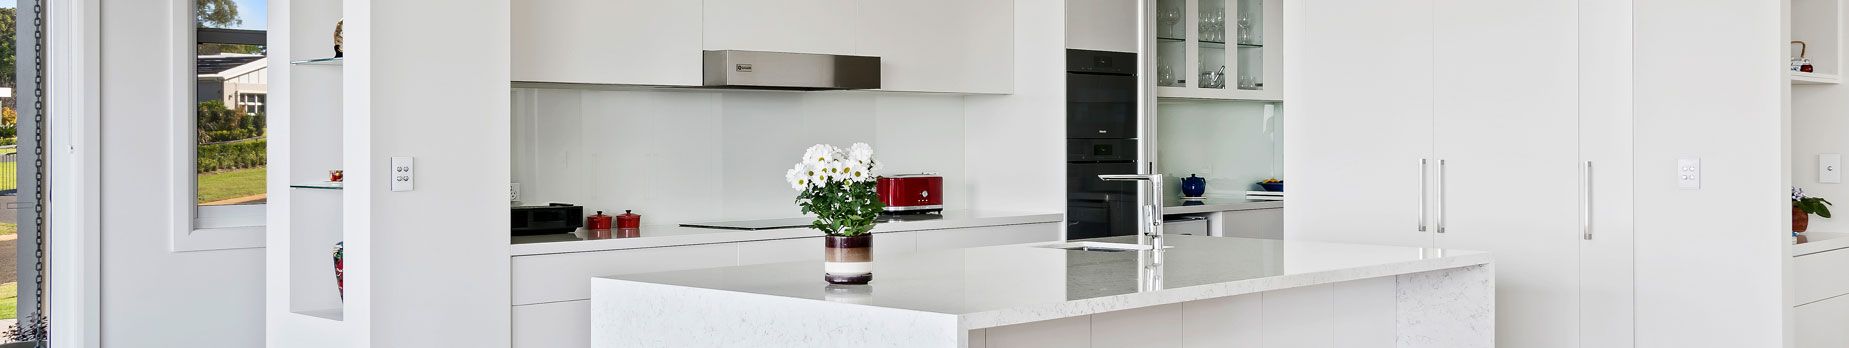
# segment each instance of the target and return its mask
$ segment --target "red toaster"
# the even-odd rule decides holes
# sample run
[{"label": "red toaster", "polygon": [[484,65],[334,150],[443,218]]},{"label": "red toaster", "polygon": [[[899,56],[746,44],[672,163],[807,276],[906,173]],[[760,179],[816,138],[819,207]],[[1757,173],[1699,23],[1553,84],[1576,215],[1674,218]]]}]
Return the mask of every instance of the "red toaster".
[{"label": "red toaster", "polygon": [[938,212],[943,210],[943,177],[932,174],[908,174],[906,175],[882,176],[877,179],[877,191],[881,202],[885,204],[885,211],[891,213],[919,213]]}]

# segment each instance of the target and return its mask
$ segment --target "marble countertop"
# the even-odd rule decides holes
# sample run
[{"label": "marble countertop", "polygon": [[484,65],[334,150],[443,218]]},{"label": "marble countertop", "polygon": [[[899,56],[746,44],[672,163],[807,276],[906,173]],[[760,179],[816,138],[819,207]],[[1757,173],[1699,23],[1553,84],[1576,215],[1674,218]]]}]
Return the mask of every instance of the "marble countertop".
[{"label": "marble countertop", "polygon": [[1840,249],[1849,248],[1849,233],[1812,231],[1814,232],[1810,232],[1802,233],[1804,242],[1793,245],[1792,252],[1792,256],[1800,256]]},{"label": "marble countertop", "polygon": [[[1165,237],[1170,248],[1161,253],[1161,267],[1147,267],[1155,252],[1072,251],[1039,247],[1040,243],[948,250],[893,256],[874,260],[873,280],[869,285],[851,286],[830,285],[823,281],[821,261],[769,264],[593,278],[593,287],[612,294],[672,293],[733,294],[727,301],[816,301],[816,305],[846,303],[954,319],[965,329],[985,328],[1306,286],[1490,264],[1491,256],[1484,252],[1407,247],[1179,235]],[[1134,236],[1094,239],[1090,241],[1134,243]]]},{"label": "marble countertop", "polygon": [[[634,231],[612,231],[606,236],[594,236],[582,229],[570,234],[560,234],[511,237],[510,255],[515,256],[660,247],[812,237],[821,237],[821,232],[807,228],[793,228],[762,230],[738,230],[686,227],[675,225],[646,225]],[[872,232],[879,233],[998,226],[1040,223],[1056,223],[1062,221],[1064,214],[965,210],[946,210],[940,219],[879,223]]]},{"label": "marble countertop", "polygon": [[1170,197],[1165,200],[1162,210],[1163,215],[1203,213],[1244,210],[1283,208],[1283,201],[1271,200],[1254,200],[1237,197],[1230,198],[1208,197],[1202,200],[1184,201],[1177,197]]}]

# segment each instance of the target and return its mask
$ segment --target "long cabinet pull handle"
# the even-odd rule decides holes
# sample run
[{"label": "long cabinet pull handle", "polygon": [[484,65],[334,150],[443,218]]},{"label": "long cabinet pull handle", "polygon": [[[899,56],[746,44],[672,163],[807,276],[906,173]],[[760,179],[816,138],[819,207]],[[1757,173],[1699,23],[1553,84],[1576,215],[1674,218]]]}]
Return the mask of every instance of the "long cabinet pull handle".
[{"label": "long cabinet pull handle", "polygon": [[1425,233],[1428,229],[1427,211],[1428,201],[1427,185],[1429,180],[1428,173],[1428,159],[1421,158],[1419,162],[1419,183],[1418,222],[1417,230]]},{"label": "long cabinet pull handle", "polygon": [[1594,188],[1593,185],[1593,162],[1587,160],[1582,173],[1583,179],[1582,215],[1581,219],[1583,240],[1592,240],[1594,235],[1594,230],[1592,221],[1594,212],[1593,201]]},{"label": "long cabinet pull handle", "polygon": [[1446,190],[1447,162],[1443,159],[1438,160],[1437,182],[1437,211],[1436,232],[1441,234],[1447,232],[1446,212],[1448,197],[1446,197]]}]

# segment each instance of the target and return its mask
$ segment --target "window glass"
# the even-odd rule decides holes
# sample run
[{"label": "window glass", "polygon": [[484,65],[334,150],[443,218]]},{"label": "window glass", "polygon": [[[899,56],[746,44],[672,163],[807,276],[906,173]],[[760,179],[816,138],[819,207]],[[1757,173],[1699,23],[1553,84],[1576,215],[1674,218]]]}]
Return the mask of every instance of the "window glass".
[{"label": "window glass", "polygon": [[[17,53],[16,16],[16,0],[0,0],[0,258],[14,260],[19,249],[18,244],[18,209],[14,208],[22,196],[19,191],[17,133],[18,110],[16,69]],[[5,269],[0,269],[0,320],[12,320],[16,318],[18,286],[16,268],[9,262],[5,262]],[[29,204],[31,195],[26,195]]]},{"label": "window glass", "polygon": [[266,4],[264,0],[194,0],[197,29],[195,53],[196,153],[196,202],[202,206],[263,204],[265,200],[267,113],[266,109],[268,60],[265,46]]}]

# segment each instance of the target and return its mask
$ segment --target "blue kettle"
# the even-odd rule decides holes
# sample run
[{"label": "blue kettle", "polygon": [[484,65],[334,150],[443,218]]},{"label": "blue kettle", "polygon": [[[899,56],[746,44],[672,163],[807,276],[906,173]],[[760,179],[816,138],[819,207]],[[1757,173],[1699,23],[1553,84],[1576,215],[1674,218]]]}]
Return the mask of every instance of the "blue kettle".
[{"label": "blue kettle", "polygon": [[1191,174],[1189,177],[1181,179],[1181,184],[1180,188],[1183,196],[1191,198],[1202,197],[1204,196],[1206,182],[1205,178],[1199,177],[1197,175]]}]

